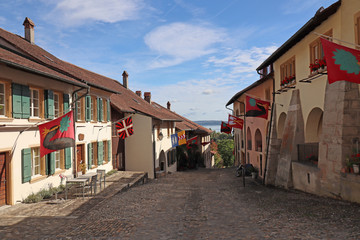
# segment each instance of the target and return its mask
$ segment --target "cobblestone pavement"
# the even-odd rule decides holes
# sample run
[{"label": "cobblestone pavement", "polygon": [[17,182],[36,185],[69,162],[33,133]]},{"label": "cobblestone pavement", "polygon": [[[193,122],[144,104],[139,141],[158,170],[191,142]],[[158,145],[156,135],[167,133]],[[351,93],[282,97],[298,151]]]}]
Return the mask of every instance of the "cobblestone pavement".
[{"label": "cobblestone pavement", "polygon": [[23,216],[21,212],[8,217],[22,220],[7,224],[1,224],[4,217],[0,211],[0,239],[155,239],[360,239],[360,205],[327,198],[319,197],[296,191],[287,191],[280,189],[265,187],[250,178],[246,178],[246,187],[243,189],[241,178],[235,178],[234,169],[199,169],[201,170],[174,173],[116,194],[109,194],[93,198],[68,214],[55,216],[46,215],[36,216]]}]

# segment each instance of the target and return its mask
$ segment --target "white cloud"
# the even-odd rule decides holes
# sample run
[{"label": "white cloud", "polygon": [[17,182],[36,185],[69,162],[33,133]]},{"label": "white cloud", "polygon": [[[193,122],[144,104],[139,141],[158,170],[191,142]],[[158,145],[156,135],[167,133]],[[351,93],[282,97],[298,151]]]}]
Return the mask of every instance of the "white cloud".
[{"label": "white cloud", "polygon": [[146,35],[144,40],[148,47],[159,55],[158,57],[151,62],[149,68],[156,68],[172,66],[179,64],[186,61],[204,56],[218,51],[214,48],[214,44],[223,42],[226,35],[223,29],[219,29],[207,26],[202,26],[184,23],[172,23],[172,24],[161,26]]},{"label": "white cloud", "polygon": [[214,93],[214,90],[212,89],[206,89],[201,93],[204,95],[210,95]]},{"label": "white cloud", "polygon": [[78,25],[86,23],[88,21],[96,21],[109,23],[113,23],[126,20],[133,20],[138,18],[140,10],[143,8],[143,4],[142,0],[85,0],[61,0],[53,11],[49,16],[56,15],[60,15],[61,23],[64,23],[66,25]]},{"label": "white cloud", "polygon": [[241,50],[243,49],[229,49],[223,52],[221,56],[213,56],[209,58],[206,64],[208,66],[212,65],[219,68],[230,67],[228,74],[234,78],[240,74],[249,73],[255,73],[256,68],[270,55],[278,48],[275,46],[270,46],[262,48],[257,47],[253,47],[250,49]]}]

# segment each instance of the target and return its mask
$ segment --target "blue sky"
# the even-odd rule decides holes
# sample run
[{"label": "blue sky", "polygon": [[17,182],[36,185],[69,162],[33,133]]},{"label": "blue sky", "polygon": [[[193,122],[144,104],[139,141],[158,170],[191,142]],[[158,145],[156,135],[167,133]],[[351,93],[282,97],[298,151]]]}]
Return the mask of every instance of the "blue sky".
[{"label": "blue sky", "polygon": [[170,100],[172,110],[192,120],[227,120],[227,115],[230,111],[226,109],[225,105],[233,95],[258,79],[255,69],[270,55],[310,19],[321,6],[328,7],[336,0],[214,0],[14,0],[10,1],[0,0],[0,27],[23,37],[24,33],[22,23],[27,16],[35,23],[35,43],[61,59],[122,82],[122,73],[125,69],[129,74],[129,88],[134,91],[152,92],[152,100],[164,106]]}]

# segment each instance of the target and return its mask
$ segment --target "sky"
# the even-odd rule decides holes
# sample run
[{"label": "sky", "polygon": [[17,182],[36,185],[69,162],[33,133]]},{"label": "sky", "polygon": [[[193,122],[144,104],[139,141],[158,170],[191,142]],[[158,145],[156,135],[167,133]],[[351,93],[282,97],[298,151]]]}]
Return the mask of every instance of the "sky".
[{"label": "sky", "polygon": [[317,10],[322,6],[326,8],[337,0],[161,0],[0,0],[0,27],[10,32],[24,36],[23,20],[28,16],[35,24],[35,43],[59,58],[89,70],[122,82],[122,74],[125,69],[129,75],[129,88],[134,91],[151,92],[152,100],[164,106],[170,101],[172,110],[191,120],[226,120],[231,111],[225,108],[226,103],[237,93],[259,79],[256,68],[309,20],[313,17]]}]

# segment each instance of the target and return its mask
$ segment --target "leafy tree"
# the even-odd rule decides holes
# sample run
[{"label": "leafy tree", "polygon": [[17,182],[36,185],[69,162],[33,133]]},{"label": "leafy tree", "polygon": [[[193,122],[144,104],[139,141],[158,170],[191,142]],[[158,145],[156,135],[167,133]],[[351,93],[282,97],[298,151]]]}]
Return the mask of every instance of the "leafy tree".
[{"label": "leafy tree", "polygon": [[234,141],[231,139],[224,139],[218,141],[218,151],[223,161],[223,166],[227,167],[232,166],[233,166],[234,162],[234,157],[233,153],[234,145]]}]

